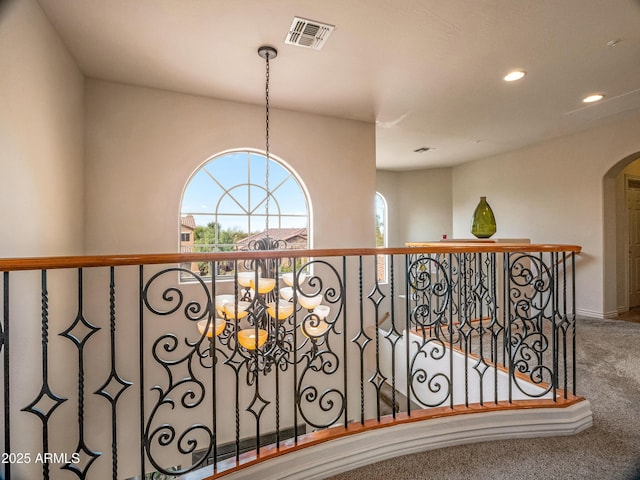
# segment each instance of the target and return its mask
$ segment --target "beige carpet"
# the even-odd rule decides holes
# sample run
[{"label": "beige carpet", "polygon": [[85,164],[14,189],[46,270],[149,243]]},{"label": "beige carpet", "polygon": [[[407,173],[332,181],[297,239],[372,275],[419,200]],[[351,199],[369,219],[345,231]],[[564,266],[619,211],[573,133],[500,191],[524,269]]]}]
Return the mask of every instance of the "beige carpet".
[{"label": "beige carpet", "polygon": [[506,480],[535,479],[566,479],[633,480],[640,479],[640,323],[611,320],[579,319],[577,356],[578,394],[586,397],[590,400],[594,418],[594,426],[579,435],[478,443],[425,452],[384,461],[332,477],[331,480],[372,480],[376,479],[407,480],[431,479],[448,480],[502,479]]}]

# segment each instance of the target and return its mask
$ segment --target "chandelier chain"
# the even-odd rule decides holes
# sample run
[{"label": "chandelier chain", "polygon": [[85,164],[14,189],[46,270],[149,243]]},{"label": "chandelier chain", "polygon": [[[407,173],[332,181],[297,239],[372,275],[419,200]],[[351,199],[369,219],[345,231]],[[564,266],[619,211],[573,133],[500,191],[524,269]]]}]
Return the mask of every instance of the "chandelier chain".
[{"label": "chandelier chain", "polygon": [[265,57],[266,59],[266,74],[265,97],[266,133],[265,137],[266,143],[266,167],[265,178],[266,198],[266,202],[265,206],[266,214],[265,227],[266,237],[269,237],[269,202],[270,198],[269,181],[270,148],[269,137],[269,120],[270,122],[269,113],[269,76],[270,78],[269,60],[270,54],[267,52]]}]

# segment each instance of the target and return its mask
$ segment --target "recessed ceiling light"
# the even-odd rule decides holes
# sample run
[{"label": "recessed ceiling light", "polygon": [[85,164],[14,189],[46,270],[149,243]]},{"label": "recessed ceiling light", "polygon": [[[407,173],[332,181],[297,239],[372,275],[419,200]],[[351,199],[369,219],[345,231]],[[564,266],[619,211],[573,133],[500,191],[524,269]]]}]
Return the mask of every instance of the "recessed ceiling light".
[{"label": "recessed ceiling light", "polygon": [[508,82],[516,81],[523,78],[526,74],[526,72],[524,71],[519,70],[517,71],[513,71],[507,74],[503,79]]},{"label": "recessed ceiling light", "polygon": [[591,103],[596,102],[604,98],[604,95],[602,94],[593,94],[586,97],[582,100],[585,103]]}]

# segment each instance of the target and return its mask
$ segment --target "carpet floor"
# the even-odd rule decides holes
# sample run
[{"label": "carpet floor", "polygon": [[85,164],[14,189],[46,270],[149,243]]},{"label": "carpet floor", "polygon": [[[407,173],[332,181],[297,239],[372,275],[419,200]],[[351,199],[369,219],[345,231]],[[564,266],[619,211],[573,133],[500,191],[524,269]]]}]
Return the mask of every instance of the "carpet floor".
[{"label": "carpet floor", "polygon": [[372,480],[376,479],[409,480],[431,479],[452,480],[502,479],[506,480],[569,479],[640,480],[640,323],[615,320],[601,320],[582,318],[578,320],[577,355],[578,394],[590,400],[593,416],[593,426],[577,435],[476,443],[429,451],[386,460],[334,476],[331,480]]}]

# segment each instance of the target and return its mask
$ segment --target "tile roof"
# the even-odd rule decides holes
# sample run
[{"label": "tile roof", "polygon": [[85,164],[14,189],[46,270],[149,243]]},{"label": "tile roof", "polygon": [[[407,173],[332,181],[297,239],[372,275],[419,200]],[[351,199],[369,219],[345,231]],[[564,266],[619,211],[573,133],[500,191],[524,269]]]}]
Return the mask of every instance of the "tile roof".
[{"label": "tile roof", "polygon": [[[269,237],[275,240],[289,241],[294,238],[299,237],[307,238],[307,228],[270,228],[268,231]],[[253,241],[266,237],[266,231],[262,231],[245,238],[237,242],[238,245],[246,245]]]},{"label": "tile roof", "polygon": [[189,215],[181,217],[181,225],[190,229],[195,230],[196,226],[195,220],[193,215]]}]

